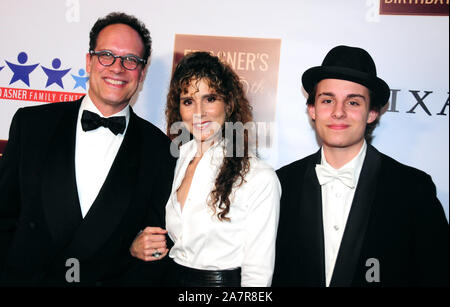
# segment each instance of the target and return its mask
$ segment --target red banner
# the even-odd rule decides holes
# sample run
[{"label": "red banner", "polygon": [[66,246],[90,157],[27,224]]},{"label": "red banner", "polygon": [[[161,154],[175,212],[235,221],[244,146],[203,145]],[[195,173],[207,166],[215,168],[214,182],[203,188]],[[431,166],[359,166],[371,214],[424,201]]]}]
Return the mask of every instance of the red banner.
[{"label": "red banner", "polygon": [[84,93],[60,92],[28,89],[10,88],[0,87],[0,100],[17,100],[21,101],[44,102],[50,103],[61,102],[74,101],[79,99],[86,94]]},{"label": "red banner", "polygon": [[7,142],[6,140],[0,140],[0,158],[3,154],[3,152],[6,146]]},{"label": "red banner", "polygon": [[380,14],[385,15],[420,15],[443,16],[449,16],[449,0],[380,0]]}]

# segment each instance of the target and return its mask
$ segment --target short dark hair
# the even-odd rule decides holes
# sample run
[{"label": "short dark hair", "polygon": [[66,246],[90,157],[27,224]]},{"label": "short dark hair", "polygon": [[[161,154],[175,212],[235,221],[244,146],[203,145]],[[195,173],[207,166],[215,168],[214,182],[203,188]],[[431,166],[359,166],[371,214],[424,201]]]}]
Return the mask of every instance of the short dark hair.
[{"label": "short dark hair", "polygon": [[89,50],[95,50],[97,43],[97,39],[100,32],[103,29],[107,26],[114,24],[124,24],[129,26],[137,32],[141,38],[144,46],[144,50],[143,59],[147,61],[151,54],[151,44],[152,42],[149,30],[146,27],[144,23],[139,20],[135,17],[121,12],[113,12],[102,18],[99,18],[93,26],[90,32]]},{"label": "short dark hair", "polygon": [[[365,137],[366,141],[370,144],[372,142],[373,138],[373,132],[375,128],[379,123],[380,116],[376,116],[378,117],[371,123],[366,125],[365,133]],[[375,111],[379,113],[380,115],[382,106],[375,104],[371,103],[374,96],[373,92],[369,89],[368,88],[369,94],[369,110],[371,111]],[[309,107],[310,104],[312,107],[315,103],[315,99],[317,92],[317,83],[309,94],[306,103]]]}]

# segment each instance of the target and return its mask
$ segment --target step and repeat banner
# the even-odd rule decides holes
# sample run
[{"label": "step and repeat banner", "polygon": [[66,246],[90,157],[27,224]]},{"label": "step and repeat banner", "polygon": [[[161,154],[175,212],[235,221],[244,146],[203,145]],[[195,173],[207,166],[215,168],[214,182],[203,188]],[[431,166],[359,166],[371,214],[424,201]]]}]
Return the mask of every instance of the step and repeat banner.
[{"label": "step and repeat banner", "polygon": [[259,141],[259,154],[276,169],[316,151],[320,147],[306,112],[306,95],[301,85],[301,75],[308,68],[319,65],[329,50],[338,44],[362,47],[372,55],[377,65],[378,75],[388,83],[391,89],[391,98],[374,133],[373,146],[403,163],[423,170],[432,176],[448,219],[449,199],[449,0],[229,0],[225,1],[207,0],[107,0],[0,0],[0,139],[6,142],[12,117],[18,108],[47,103],[76,100],[87,92],[89,76],[86,72],[85,61],[88,50],[89,32],[95,21],[113,11],[122,11],[136,16],[148,26],[153,40],[153,53],[145,81],[131,103],[136,113],[165,131],[164,108],[171,74],[176,63],[187,53],[198,50],[210,51],[231,65],[239,75],[253,107]]}]

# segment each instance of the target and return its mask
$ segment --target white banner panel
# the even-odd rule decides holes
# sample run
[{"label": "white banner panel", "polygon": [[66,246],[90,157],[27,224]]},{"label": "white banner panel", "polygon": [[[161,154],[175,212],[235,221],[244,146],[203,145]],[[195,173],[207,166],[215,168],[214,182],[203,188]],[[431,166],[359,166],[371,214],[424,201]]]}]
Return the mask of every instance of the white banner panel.
[{"label": "white banner panel", "polygon": [[319,146],[306,113],[305,94],[301,87],[301,75],[308,68],[319,65],[328,51],[334,46],[343,44],[362,47],[372,55],[377,65],[378,73],[389,85],[393,93],[388,110],[382,117],[373,142],[378,149],[403,163],[422,169],[433,177],[439,198],[443,205],[448,219],[449,195],[449,16],[391,15],[380,15],[380,0],[278,0],[230,0],[224,1],[202,0],[131,0],[127,1],[111,0],[1,0],[0,5],[0,39],[2,47],[0,53],[0,139],[7,139],[10,122],[15,111],[21,107],[62,100],[71,100],[86,92],[88,76],[85,71],[85,58],[88,51],[89,31],[96,19],[114,11],[123,11],[139,18],[149,27],[153,40],[153,55],[145,82],[133,104],[137,113],[164,130],[164,106],[172,68],[175,34],[281,39],[275,114],[273,141],[272,146],[262,151],[262,157],[277,168],[315,152]]}]

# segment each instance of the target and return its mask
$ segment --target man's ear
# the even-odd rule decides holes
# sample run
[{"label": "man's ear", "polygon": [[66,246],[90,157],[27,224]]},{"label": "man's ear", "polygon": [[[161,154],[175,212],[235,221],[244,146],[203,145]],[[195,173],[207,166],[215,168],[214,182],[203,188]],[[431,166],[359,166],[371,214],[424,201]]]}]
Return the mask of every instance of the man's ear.
[{"label": "man's ear", "polygon": [[91,70],[90,68],[91,64],[91,57],[90,53],[87,53],[86,56],[86,72],[89,74]]},{"label": "man's ear", "polygon": [[370,110],[368,115],[367,124],[370,124],[376,120],[379,114],[380,113],[374,110]]},{"label": "man's ear", "polygon": [[315,106],[313,103],[312,105],[308,104],[307,107],[308,113],[311,119],[314,120],[315,120]]},{"label": "man's ear", "polygon": [[149,66],[149,64],[146,65],[146,66],[142,68],[139,76],[139,83],[142,83],[145,79],[146,73]]}]

